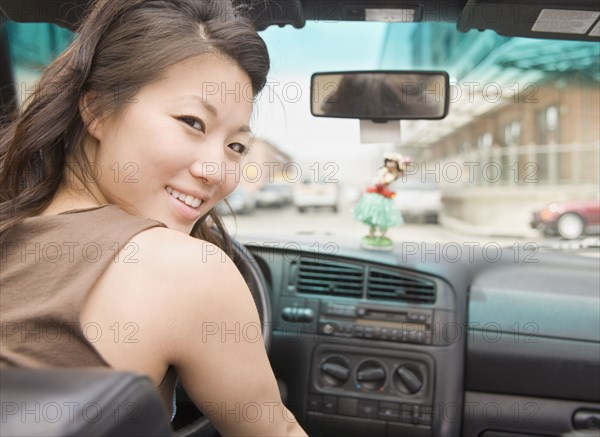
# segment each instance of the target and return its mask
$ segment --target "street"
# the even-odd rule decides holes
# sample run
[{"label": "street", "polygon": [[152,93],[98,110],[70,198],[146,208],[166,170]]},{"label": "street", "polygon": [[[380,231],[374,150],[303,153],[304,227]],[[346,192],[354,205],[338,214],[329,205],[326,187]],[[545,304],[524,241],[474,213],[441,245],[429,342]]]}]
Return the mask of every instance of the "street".
[{"label": "street", "polygon": [[[235,219],[231,216],[224,217],[225,225],[235,239],[236,234],[267,234],[274,237],[280,235],[288,238],[292,235],[320,235],[335,239],[345,240],[354,239],[358,240],[368,232],[368,227],[352,218],[351,204],[341,205],[338,214],[328,209],[309,209],[304,213],[300,213],[292,206],[277,208],[258,208],[249,214],[237,214]],[[387,235],[396,242],[431,242],[467,244],[472,243],[496,243],[502,246],[508,246],[515,243],[522,243],[545,240],[544,238],[532,231],[531,238],[484,236],[456,231],[438,224],[409,223],[388,230]]]}]

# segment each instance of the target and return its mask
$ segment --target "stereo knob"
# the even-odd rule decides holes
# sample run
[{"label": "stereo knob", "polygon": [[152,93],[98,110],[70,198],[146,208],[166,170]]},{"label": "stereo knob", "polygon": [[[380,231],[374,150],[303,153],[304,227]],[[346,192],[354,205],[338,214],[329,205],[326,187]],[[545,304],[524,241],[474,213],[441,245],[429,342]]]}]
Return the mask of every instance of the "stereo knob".
[{"label": "stereo knob", "polygon": [[406,394],[414,394],[418,392],[422,389],[424,382],[424,377],[420,369],[414,366],[408,365],[401,365],[396,371],[394,375],[394,384],[399,391]]},{"label": "stereo knob", "polygon": [[335,387],[343,385],[349,378],[350,371],[348,362],[342,357],[337,355],[335,356],[331,356],[325,359],[320,365],[321,381],[327,386],[331,386]]},{"label": "stereo knob", "polygon": [[327,362],[321,366],[321,370],[323,374],[329,375],[331,377],[338,379],[342,381],[347,381],[349,373],[349,369],[343,365]]},{"label": "stereo knob", "polygon": [[322,332],[327,335],[330,335],[334,333],[335,331],[335,327],[333,324],[329,323],[326,323],[322,325]]},{"label": "stereo knob", "polygon": [[356,372],[356,379],[363,387],[372,390],[376,390],[380,388],[384,385],[386,378],[386,371],[382,364],[373,360],[369,360],[362,363],[358,368]]}]

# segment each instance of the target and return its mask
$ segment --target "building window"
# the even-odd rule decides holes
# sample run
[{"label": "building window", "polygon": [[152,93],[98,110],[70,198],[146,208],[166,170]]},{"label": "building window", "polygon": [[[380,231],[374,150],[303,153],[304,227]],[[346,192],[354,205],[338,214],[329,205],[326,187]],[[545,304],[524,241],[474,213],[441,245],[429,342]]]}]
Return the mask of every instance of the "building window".
[{"label": "building window", "polygon": [[504,131],[504,146],[516,146],[521,143],[520,139],[521,135],[521,123],[518,121],[513,121],[505,126]]},{"label": "building window", "polygon": [[[485,132],[477,137],[476,143],[479,154],[479,164],[485,167],[492,162],[493,158],[491,154],[492,150],[493,140],[493,135],[489,132]],[[476,179],[475,183],[478,185],[485,184],[485,176],[481,172]]]},{"label": "building window", "polygon": [[480,150],[487,150],[491,148],[493,143],[493,137],[491,133],[490,132],[486,132],[478,137],[477,140],[477,148]]},{"label": "building window", "polygon": [[[558,105],[551,105],[539,111],[537,115],[538,127],[538,144],[542,146],[548,145],[559,144],[559,131],[560,123]],[[555,183],[556,175],[553,175],[549,166],[552,165],[552,170],[557,170],[556,164],[550,164],[549,162],[553,157],[549,155],[553,152],[548,148],[540,148],[536,154],[536,163],[538,167],[538,178],[541,182],[550,183]]]},{"label": "building window", "polygon": [[559,143],[559,113],[558,108],[555,104],[546,108],[538,113],[538,140],[539,144],[555,144]]}]

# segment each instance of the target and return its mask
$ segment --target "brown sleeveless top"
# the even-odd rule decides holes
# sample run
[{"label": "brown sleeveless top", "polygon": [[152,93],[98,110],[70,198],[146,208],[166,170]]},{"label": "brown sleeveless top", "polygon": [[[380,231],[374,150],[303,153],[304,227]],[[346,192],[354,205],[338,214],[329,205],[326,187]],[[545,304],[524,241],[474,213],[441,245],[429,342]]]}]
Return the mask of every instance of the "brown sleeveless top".
[{"label": "brown sleeveless top", "polygon": [[[166,226],[160,222],[130,215],[114,205],[103,205],[96,207],[69,211],[56,215],[44,215],[27,218],[9,231],[0,247],[0,367],[10,366],[23,367],[111,367],[93,346],[93,339],[100,335],[113,335],[99,332],[99,326],[81,326],[79,319],[83,305],[96,282],[112,262],[127,261],[128,257],[135,259],[135,247],[127,242],[137,234],[152,227]],[[175,372],[170,368],[159,388],[164,398],[168,400],[172,396],[175,379]]]}]

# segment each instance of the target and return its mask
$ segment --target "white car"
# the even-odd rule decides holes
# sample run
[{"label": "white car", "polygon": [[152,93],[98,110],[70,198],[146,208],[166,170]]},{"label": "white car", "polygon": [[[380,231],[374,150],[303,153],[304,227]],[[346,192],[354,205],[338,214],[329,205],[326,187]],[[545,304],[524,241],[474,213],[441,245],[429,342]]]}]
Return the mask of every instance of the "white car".
[{"label": "white car", "polygon": [[339,188],[338,183],[321,181],[317,182],[307,179],[294,186],[293,203],[300,213],[304,213],[309,208],[331,208],[334,212],[338,213]]},{"label": "white car", "polygon": [[424,180],[416,174],[408,177],[402,177],[390,184],[390,190],[397,192],[394,201],[395,207],[401,212],[406,222],[415,221],[429,223],[437,223],[439,214],[442,208],[443,198],[442,191],[438,183],[434,181],[426,179]]}]

